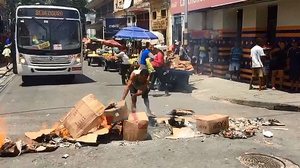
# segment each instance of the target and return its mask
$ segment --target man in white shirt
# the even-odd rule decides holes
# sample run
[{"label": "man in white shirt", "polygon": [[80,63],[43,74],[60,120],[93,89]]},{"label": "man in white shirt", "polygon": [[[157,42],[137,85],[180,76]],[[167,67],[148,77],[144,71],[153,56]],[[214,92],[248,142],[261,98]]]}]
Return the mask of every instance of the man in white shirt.
[{"label": "man in white shirt", "polygon": [[130,74],[129,69],[130,71],[130,66],[131,66],[129,62],[129,58],[127,54],[126,53],[127,49],[125,46],[118,55],[117,53],[117,57],[121,59],[122,61],[121,66],[120,64],[120,69],[122,81],[123,86],[124,85],[126,85],[127,81],[125,81],[129,78]]},{"label": "man in white shirt", "polygon": [[6,68],[9,69],[9,67],[8,67],[10,63],[11,56],[11,52],[10,48],[11,44],[6,44],[2,53],[3,57],[4,56],[6,64]]},{"label": "man in white shirt", "polygon": [[251,49],[252,67],[252,75],[250,83],[250,87],[249,88],[250,90],[253,89],[252,83],[253,85],[253,80],[254,78],[258,78],[259,80],[259,88],[260,92],[262,88],[263,74],[263,65],[261,59],[262,56],[265,56],[265,54],[262,47],[260,46],[263,46],[263,40],[261,38],[257,38],[256,41],[256,45]]}]

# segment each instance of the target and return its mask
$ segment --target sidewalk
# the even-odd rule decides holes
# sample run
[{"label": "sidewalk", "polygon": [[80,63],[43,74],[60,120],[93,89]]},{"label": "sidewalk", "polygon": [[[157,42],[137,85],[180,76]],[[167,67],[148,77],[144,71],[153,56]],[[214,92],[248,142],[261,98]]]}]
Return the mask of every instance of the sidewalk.
[{"label": "sidewalk", "polygon": [[196,89],[193,91],[192,96],[198,99],[203,100],[223,100],[231,102],[237,104],[246,105],[248,106],[266,108],[272,110],[295,111],[300,111],[300,93],[289,93],[281,91],[268,89],[268,90],[259,91],[257,90],[249,90],[249,84],[245,83],[237,82],[224,79],[216,78],[210,78],[206,76],[199,76],[195,75],[191,77],[190,82]]},{"label": "sidewalk", "polygon": [[0,94],[1,92],[4,88],[5,88],[7,84],[13,76],[12,67],[12,63],[9,67],[9,69],[5,68],[7,67],[3,65],[0,65]]},{"label": "sidewalk", "polygon": [[0,64],[0,78],[6,75],[9,75],[9,73],[12,69],[12,64],[9,65],[9,69],[8,70],[4,64]]}]

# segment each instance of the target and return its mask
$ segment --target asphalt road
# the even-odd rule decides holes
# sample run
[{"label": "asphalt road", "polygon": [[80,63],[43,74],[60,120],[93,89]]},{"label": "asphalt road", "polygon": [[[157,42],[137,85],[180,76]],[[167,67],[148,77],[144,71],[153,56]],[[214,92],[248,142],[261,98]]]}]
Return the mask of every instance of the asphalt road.
[{"label": "asphalt road", "polygon": [[[105,144],[101,144],[96,147],[85,147],[80,149],[60,148],[54,152],[48,153],[27,154],[14,158],[0,158],[0,167],[112,167],[162,167],[166,168],[171,167],[178,167],[182,168],[199,167],[203,168],[208,167],[226,167],[224,168],[242,167],[237,157],[246,152],[252,152],[268,154],[279,156],[290,159],[300,165],[300,125],[299,121],[300,113],[290,112],[274,111],[231,104],[224,102],[198,100],[186,93],[171,93],[171,96],[167,97],[150,96],[151,108],[154,113],[160,116],[164,115],[175,108],[185,108],[192,109],[199,114],[210,114],[214,113],[227,114],[233,117],[263,117],[274,118],[286,123],[288,130],[271,130],[274,134],[274,138],[270,139],[265,139],[260,132],[255,137],[244,140],[232,140],[221,137],[214,136],[208,137],[201,143],[202,138],[198,138],[175,140],[158,139],[135,143],[129,143],[121,141],[115,141]],[[66,82],[63,78],[39,78],[31,85],[23,86],[21,79],[18,75],[0,95],[0,118],[4,119],[8,127],[8,135],[14,139],[24,136],[24,132],[29,131],[35,131],[41,128],[51,127],[57,121],[79,100],[84,96],[90,93],[95,94],[97,98],[105,104],[111,101],[120,99],[124,88],[121,84],[120,76],[114,72],[104,72],[100,67],[89,67],[85,66],[83,70],[85,75],[77,76],[75,82],[71,83]],[[145,108],[141,99],[138,99],[138,111],[144,111]],[[158,95],[161,93],[152,91],[149,95]],[[65,159],[61,158],[65,154],[70,154],[69,158]]]}]

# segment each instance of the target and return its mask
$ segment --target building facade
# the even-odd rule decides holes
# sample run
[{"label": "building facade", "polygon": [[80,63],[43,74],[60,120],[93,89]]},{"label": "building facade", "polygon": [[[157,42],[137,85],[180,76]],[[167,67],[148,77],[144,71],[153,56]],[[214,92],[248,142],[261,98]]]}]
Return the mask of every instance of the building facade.
[{"label": "building facade", "polygon": [[[289,42],[293,39],[300,39],[300,20],[296,18],[300,13],[300,2],[293,0],[241,0],[220,0],[216,1],[210,0],[205,1],[189,1],[188,27],[190,42],[195,43],[199,43],[199,40],[209,40],[213,39],[218,42],[219,54],[217,64],[214,69],[218,76],[224,77],[228,70],[230,51],[234,44],[236,42],[240,43],[243,49],[243,57],[241,61],[241,76],[245,79],[250,79],[251,75],[251,67],[250,50],[255,43],[256,38],[261,37],[270,44],[275,44],[278,40],[282,40]],[[184,0],[171,0],[171,9],[173,21],[173,40],[182,40],[183,24]]]},{"label": "building facade", "polygon": [[157,31],[163,34],[165,39],[165,44],[166,44],[170,45],[172,42],[172,20],[170,10],[170,0],[159,0],[161,1],[154,0],[150,0],[150,29],[153,31]]},{"label": "building facade", "polygon": [[88,19],[89,21],[86,27],[87,31],[87,33],[91,33],[92,32],[95,37],[104,39],[110,37],[106,36],[106,29],[105,22],[106,18],[113,18],[114,16],[113,12],[114,10],[114,0],[92,0],[85,6],[92,11],[94,11],[94,16],[91,15],[93,14],[88,15],[87,21]]}]

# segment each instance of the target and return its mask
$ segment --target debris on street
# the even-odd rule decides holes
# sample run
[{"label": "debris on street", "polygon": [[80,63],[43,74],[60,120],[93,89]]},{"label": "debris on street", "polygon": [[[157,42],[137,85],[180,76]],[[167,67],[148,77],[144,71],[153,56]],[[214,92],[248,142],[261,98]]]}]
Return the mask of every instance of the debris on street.
[{"label": "debris on street", "polygon": [[270,119],[267,121],[265,121],[261,124],[264,126],[285,126],[285,124],[284,124],[279,121],[275,119]]},{"label": "debris on street", "polygon": [[[209,115],[195,115],[195,111],[188,109],[174,109],[167,116],[159,118],[149,118],[145,112],[129,113],[126,102],[123,101],[111,103],[105,107],[94,95],[89,94],[76,103],[74,107],[58,122],[52,128],[44,129],[34,132],[25,132],[25,140],[20,140],[15,142],[7,138],[4,122],[0,118],[0,157],[15,157],[25,153],[50,152],[54,151],[58,148],[66,148],[79,149],[87,145],[91,145],[108,142],[116,140],[136,141],[143,141],[149,139],[177,139],[203,137],[199,142],[204,142],[205,138],[209,138],[211,133],[218,138],[222,136],[226,138],[235,139],[246,139],[255,136],[258,130],[265,126],[284,126],[284,124],[275,119],[266,120],[262,118],[251,119],[241,118],[230,118],[226,115],[217,114]],[[272,132],[263,130],[263,135],[270,138],[274,136]],[[120,146],[125,146],[128,142],[121,142]],[[277,129],[288,130],[287,128],[276,127]],[[63,158],[68,158],[69,154],[65,154]]]},{"label": "debris on street", "polygon": [[200,116],[196,118],[198,131],[199,131],[206,134],[215,134],[221,132],[221,130],[225,130],[229,128],[229,116],[216,114],[212,114],[214,115],[204,116]]},{"label": "debris on street", "polygon": [[173,109],[170,113],[170,115],[180,116],[191,115],[195,114],[195,112],[193,110],[189,109]]},{"label": "debris on street", "polygon": [[62,158],[67,159],[69,156],[69,154],[64,154],[62,157]]},{"label": "debris on street", "polygon": [[271,131],[267,131],[263,130],[263,135],[268,138],[272,138],[273,137],[273,133]]},{"label": "debris on street", "polygon": [[125,120],[123,126],[123,139],[129,141],[137,141],[146,140],[148,135],[147,130],[149,121],[147,116],[145,112],[141,112],[139,113],[131,113],[128,118],[128,120]]}]

